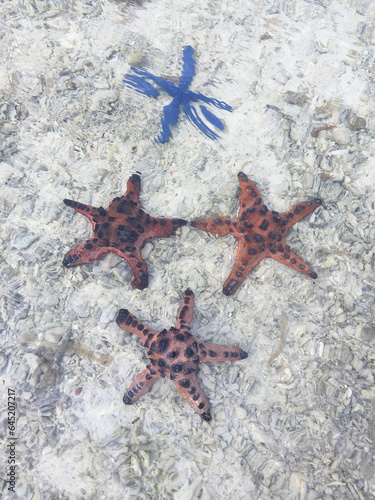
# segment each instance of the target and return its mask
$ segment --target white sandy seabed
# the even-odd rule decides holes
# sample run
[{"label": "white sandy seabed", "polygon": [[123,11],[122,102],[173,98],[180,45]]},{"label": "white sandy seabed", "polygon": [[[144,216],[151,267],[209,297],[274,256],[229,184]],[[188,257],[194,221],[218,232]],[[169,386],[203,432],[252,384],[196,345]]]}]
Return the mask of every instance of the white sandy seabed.
[{"label": "white sandy seabed", "polygon": [[[25,499],[337,499],[375,499],[375,406],[374,363],[375,263],[374,72],[375,10],[373,1],[298,0],[146,1],[12,0],[1,3],[0,49],[1,135],[0,195],[1,227],[0,273],[2,277],[1,310],[1,475],[4,498]],[[216,215],[237,216],[238,172],[243,170],[256,184],[270,209],[284,211],[297,202],[320,197],[324,204],[291,230],[288,243],[319,275],[314,281],[271,259],[261,261],[232,298],[222,295],[222,286],[233,265],[237,242],[230,236],[220,239],[186,225],[174,237],[148,241],[142,252],[151,272],[148,290],[132,289],[130,267],[113,253],[92,264],[66,270],[61,264],[65,253],[92,234],[89,221],[61,203],[65,197],[101,207],[125,191],[128,177],[137,170],[142,173],[141,201],[149,214],[190,220]],[[200,365],[200,382],[211,402],[213,421],[207,424],[187,405],[167,379],[161,380],[133,406],[124,406],[121,396],[148,359],[137,338],[120,330],[114,320],[122,307],[158,330],[173,325],[185,288],[193,289],[196,299],[193,332],[200,340],[236,345],[249,352],[249,357],[241,362]],[[126,88],[121,80],[133,64],[176,82],[180,74],[182,51],[187,44],[195,49],[196,74],[190,88],[233,105],[234,111],[213,110],[227,125],[217,141],[209,140],[182,115],[169,144],[155,144],[163,107],[171,101],[165,93],[153,100]],[[16,494],[7,490],[7,389],[16,390]],[[318,127],[334,127],[317,133]]]}]

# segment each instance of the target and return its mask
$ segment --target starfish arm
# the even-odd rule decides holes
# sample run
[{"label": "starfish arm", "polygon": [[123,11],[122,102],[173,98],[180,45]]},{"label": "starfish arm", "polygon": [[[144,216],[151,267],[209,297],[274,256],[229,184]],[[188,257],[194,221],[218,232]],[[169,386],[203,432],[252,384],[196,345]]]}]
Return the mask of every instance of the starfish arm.
[{"label": "starfish arm", "polygon": [[200,108],[205,118],[213,125],[220,130],[224,130],[224,126],[223,122],[204,106],[200,104]]},{"label": "starfish arm", "polygon": [[155,82],[159,87],[170,95],[173,96],[175,95],[178,89],[178,88],[174,83],[167,80],[165,80],[161,77],[156,76],[151,73],[150,73],[145,70],[139,68],[131,67],[131,70],[140,75]]},{"label": "starfish arm", "polygon": [[283,221],[289,221],[285,225],[285,229],[284,238],[288,234],[291,227],[296,223],[303,219],[312,212],[319,206],[322,204],[320,198],[315,200],[306,201],[293,205],[289,211],[279,214]]},{"label": "starfish arm", "polygon": [[250,247],[246,241],[241,239],[239,241],[235,261],[231,272],[223,286],[223,293],[226,295],[233,295],[251,271],[261,260],[267,256],[256,248]]},{"label": "starfish arm", "polygon": [[312,270],[310,266],[295,254],[291,251],[289,246],[285,245],[285,247],[279,246],[285,250],[282,252],[278,250],[274,253],[268,253],[267,256],[272,258],[282,263],[303,274],[312,278],[313,279],[317,279],[317,273]]},{"label": "starfish arm", "polygon": [[196,372],[192,372],[184,379],[183,376],[173,380],[177,390],[189,405],[206,421],[211,421],[210,405],[207,398],[200,387],[196,374]]},{"label": "starfish arm", "polygon": [[190,85],[195,74],[195,62],[193,58],[194,51],[191,46],[185,46],[183,53],[183,68],[181,76],[179,82],[179,88],[182,90],[186,90]]},{"label": "starfish arm", "polygon": [[94,228],[95,224],[95,223],[93,219],[94,217],[99,215],[99,209],[96,208],[85,204],[68,199],[64,199],[63,201],[65,205],[66,205],[72,208],[89,219]]},{"label": "starfish arm", "polygon": [[217,139],[219,136],[213,131],[202,121],[194,107],[190,105],[186,98],[182,103],[183,109],[189,121],[202,131],[205,135],[211,139]]},{"label": "starfish arm", "polygon": [[182,226],[187,224],[187,221],[180,219],[172,219],[162,218],[150,217],[150,222],[147,226],[147,234],[145,237],[144,241],[151,238],[157,238],[168,237],[175,234],[178,228]]},{"label": "starfish arm", "polygon": [[135,89],[139,93],[145,95],[149,97],[157,98],[160,94],[154,87],[143,78],[134,75],[126,74],[123,81],[127,86]]},{"label": "starfish arm", "polygon": [[65,256],[63,260],[63,265],[68,268],[76,266],[83,264],[90,264],[94,260],[98,259],[105,254],[113,250],[109,249],[111,248],[98,246],[96,243],[92,243],[94,238],[90,238],[84,243],[79,245],[74,249],[70,250]]},{"label": "starfish arm", "polygon": [[170,137],[171,133],[170,126],[173,126],[177,124],[179,112],[179,108],[181,100],[181,96],[176,95],[171,102],[171,103],[163,108],[163,115],[161,119],[162,131],[159,136],[154,140],[162,144],[168,141]]},{"label": "starfish arm", "polygon": [[[217,216],[209,219],[199,219],[191,222],[190,224],[198,229],[209,232],[214,235],[217,235],[221,237],[225,236],[228,234],[232,234],[230,231],[231,224],[231,220],[221,216]],[[229,225],[227,222],[225,221],[229,221]]]},{"label": "starfish arm", "polygon": [[[141,207],[140,202],[141,179],[138,174],[134,174],[127,180],[127,190],[123,196],[114,198],[108,205],[108,211],[112,212],[116,212],[121,215],[135,215]],[[107,215],[106,210],[102,209],[104,210],[103,215]]]},{"label": "starfish arm", "polygon": [[194,300],[194,296],[193,292],[188,288],[185,292],[183,302],[179,310],[177,317],[177,321],[175,326],[178,330],[183,327],[189,327],[191,322],[193,318]]},{"label": "starfish arm", "polygon": [[259,206],[262,204],[262,199],[259,191],[254,182],[249,179],[243,172],[238,172],[238,179],[241,189],[241,193],[238,198],[240,203],[239,217],[246,213],[246,210],[253,207],[254,205]]},{"label": "starfish arm", "polygon": [[200,343],[198,347],[199,347],[199,352],[200,362],[214,362],[231,361],[240,360],[244,359],[248,357],[248,353],[239,348],[232,346],[221,345],[210,343]]},{"label": "starfish arm", "polygon": [[233,108],[229,105],[223,101],[221,101],[217,99],[208,97],[203,94],[199,92],[194,92],[187,90],[185,93],[186,99],[191,102],[195,102],[202,101],[208,104],[211,104],[220,109],[224,109],[224,110],[232,112]]},{"label": "starfish arm", "polygon": [[123,397],[123,401],[125,405],[130,405],[134,403],[142,396],[149,391],[156,380],[160,378],[160,374],[147,368],[139,374],[125,393]]},{"label": "starfish arm", "polygon": [[136,318],[126,309],[120,309],[117,316],[116,321],[120,328],[129,333],[137,335],[142,341],[147,338],[149,334],[155,335],[159,333],[159,331],[151,328],[141,322]]}]

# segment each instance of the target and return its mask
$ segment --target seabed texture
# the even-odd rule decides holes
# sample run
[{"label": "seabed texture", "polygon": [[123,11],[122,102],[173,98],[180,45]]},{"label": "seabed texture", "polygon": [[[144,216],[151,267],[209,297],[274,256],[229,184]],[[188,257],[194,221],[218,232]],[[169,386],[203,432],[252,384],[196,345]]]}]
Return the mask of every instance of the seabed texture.
[{"label": "seabed texture", "polygon": [[[375,5],[371,0],[240,0],[236,1],[166,0],[134,1],[14,0],[2,2],[0,31],[1,153],[0,175],[1,245],[0,259],[2,336],[0,340],[1,476],[4,499],[170,499],[175,500],[262,499],[375,499],[375,350],[375,254],[375,91],[374,82]],[[287,242],[318,274],[318,280],[310,279],[269,258],[256,267],[233,297],[224,296],[221,288],[234,263],[236,243],[233,237],[217,238],[186,225],[174,237],[147,242],[142,252],[151,272],[148,290],[133,290],[129,265],[112,253],[89,265],[66,270],[61,263],[66,252],[91,235],[90,222],[63,204],[64,197],[99,206],[124,193],[129,175],[142,172],[142,204],[154,216],[188,219],[238,214],[238,171],[243,171],[256,183],[269,209],[284,211],[297,202],[321,197],[323,205],[292,229]],[[212,423],[203,422],[164,378],[133,406],[123,405],[122,394],[145,365],[146,356],[137,337],[121,330],[114,321],[119,309],[126,308],[156,330],[173,325],[184,290],[190,287],[196,296],[193,334],[203,341],[238,346],[250,354],[242,362],[200,365],[199,379],[211,403]],[[231,104],[233,113],[214,109],[226,126],[217,142],[206,137],[182,115],[167,144],[157,144],[162,112],[171,99],[163,92],[156,100],[138,94],[121,81],[133,65],[178,84],[183,47],[192,45],[197,68],[190,89]],[[15,388],[17,405],[16,494],[7,491],[7,388]]]}]

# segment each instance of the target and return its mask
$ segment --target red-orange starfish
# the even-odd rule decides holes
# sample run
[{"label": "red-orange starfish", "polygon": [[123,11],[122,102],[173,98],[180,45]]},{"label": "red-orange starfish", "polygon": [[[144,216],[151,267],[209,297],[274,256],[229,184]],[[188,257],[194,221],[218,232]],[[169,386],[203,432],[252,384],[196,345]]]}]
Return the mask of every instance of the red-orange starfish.
[{"label": "red-orange starfish", "polygon": [[71,267],[92,262],[108,252],[112,252],[126,260],[131,267],[134,277],[131,283],[134,287],[142,290],[148,286],[148,275],[147,266],[141,256],[141,251],[147,239],[162,237],[167,237],[175,233],[178,227],[187,223],[181,219],[171,219],[151,217],[143,210],[139,200],[141,181],[139,175],[134,174],[128,179],[126,195],[115,198],[106,209],[102,207],[97,208],[67,199],[63,202],[88,218],[93,225],[94,235],[85,242],[66,254],[63,261],[64,266]]},{"label": "red-orange starfish", "polygon": [[191,321],[193,317],[194,297],[192,290],[186,289],[183,302],[179,310],[176,325],[168,330],[159,331],[148,327],[140,322],[125,309],[120,310],[116,321],[123,330],[137,335],[141,340],[144,347],[148,349],[148,353],[151,363],[135,379],[123,397],[123,402],[128,405],[132,404],[150,390],[155,381],[161,377],[169,376],[174,383],[177,390],[182,396],[204,420],[211,421],[210,405],[199,384],[197,374],[199,363],[210,362],[233,361],[247,358],[248,354],[244,351],[236,347],[230,347],[209,343],[201,343],[189,333]]},{"label": "red-orange starfish", "polygon": [[241,189],[241,193],[238,198],[240,203],[239,217],[231,219],[223,217],[215,217],[208,219],[197,220],[191,223],[195,227],[221,237],[230,234],[238,240],[238,248],[233,269],[225,283],[223,289],[224,295],[232,295],[250,272],[262,259],[269,257],[279,261],[296,270],[314,279],[317,278],[317,274],[301,259],[291,251],[285,240],[292,225],[301,220],[313,211],[321,204],[321,200],[306,201],[296,204],[287,212],[280,214],[275,211],[271,211],[262,203],[262,199],[256,185],[241,171],[238,176]]}]

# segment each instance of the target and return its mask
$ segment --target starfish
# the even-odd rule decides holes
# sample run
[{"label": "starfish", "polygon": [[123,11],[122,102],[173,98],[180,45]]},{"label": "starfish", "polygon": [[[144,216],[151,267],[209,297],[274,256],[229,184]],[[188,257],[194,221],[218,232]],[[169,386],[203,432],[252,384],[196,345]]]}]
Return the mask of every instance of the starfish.
[{"label": "starfish", "polygon": [[141,257],[141,251],[147,239],[162,237],[167,237],[175,233],[178,227],[186,224],[186,220],[160,218],[152,217],[143,211],[139,198],[141,183],[140,175],[133,174],[128,180],[126,193],[121,197],[116,197],[109,205],[107,209],[94,207],[65,198],[64,203],[82,214],[89,219],[93,227],[94,235],[83,243],[68,252],[63,259],[63,266],[70,267],[90,263],[107,253],[112,252],[126,260],[131,267],[134,277],[131,283],[134,287],[142,290],[148,286],[148,276],[147,265]]},{"label": "starfish", "polygon": [[[170,126],[176,125],[178,120],[180,104],[185,114],[192,123],[196,126],[208,137],[212,139],[217,139],[218,135],[205,124],[198,114],[196,108],[189,103],[201,101],[215,106],[228,111],[232,111],[232,107],[224,102],[216,99],[207,97],[199,92],[195,93],[188,89],[195,74],[195,62],[193,58],[194,51],[191,46],[186,46],[183,52],[183,68],[178,87],[173,83],[139,68],[131,67],[131,70],[139,76],[127,74],[123,80],[129,87],[133,87],[138,92],[147,96],[155,98],[159,97],[159,91],[146,80],[151,80],[162,90],[166,92],[173,98],[171,102],[163,108],[164,113],[161,120],[162,126],[162,132],[154,141],[164,143],[169,140],[171,133]],[[201,112],[205,119],[220,130],[224,130],[224,123],[208,110],[204,105],[200,105]]]},{"label": "starfish", "polygon": [[255,266],[264,258],[272,258],[316,280],[317,275],[306,263],[291,251],[285,240],[291,227],[312,212],[321,204],[321,200],[305,201],[292,206],[290,210],[280,214],[275,211],[270,211],[263,203],[259,192],[255,184],[241,171],[238,176],[241,189],[241,193],[238,198],[240,203],[239,217],[233,219],[217,216],[209,219],[195,220],[191,224],[195,227],[221,237],[231,234],[238,240],[238,247],[234,266],[223,288],[223,294],[232,295]]},{"label": "starfish", "polygon": [[200,343],[190,332],[190,324],[193,318],[194,296],[192,290],[186,289],[183,302],[178,313],[176,325],[168,330],[159,331],[146,326],[129,313],[127,309],[121,309],[118,314],[116,322],[125,331],[136,334],[141,340],[143,345],[148,351],[150,363],[135,379],[123,397],[123,402],[127,405],[132,404],[149,391],[158,378],[168,376],[173,381],[177,390],[191,407],[206,421],[211,421],[210,405],[200,386],[197,377],[199,363],[242,360],[249,355],[239,348],[209,343]]}]

